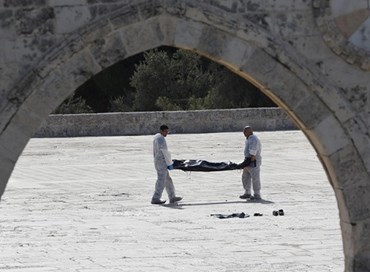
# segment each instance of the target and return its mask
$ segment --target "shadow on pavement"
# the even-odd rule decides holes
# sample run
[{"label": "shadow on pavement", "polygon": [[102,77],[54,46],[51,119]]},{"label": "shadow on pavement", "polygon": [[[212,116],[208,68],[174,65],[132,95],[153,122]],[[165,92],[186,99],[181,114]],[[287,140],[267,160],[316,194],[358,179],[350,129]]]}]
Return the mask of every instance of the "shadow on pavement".
[{"label": "shadow on pavement", "polygon": [[214,205],[233,204],[241,203],[246,204],[260,203],[261,204],[273,204],[274,202],[262,199],[261,200],[257,200],[241,201],[230,201],[214,202],[196,203],[184,203],[170,204],[166,204],[162,206],[170,208],[175,208],[180,209],[181,207],[190,206],[199,206]]},{"label": "shadow on pavement", "polygon": [[274,202],[262,199],[258,200],[247,200],[246,203],[254,203],[269,204],[274,204]]}]

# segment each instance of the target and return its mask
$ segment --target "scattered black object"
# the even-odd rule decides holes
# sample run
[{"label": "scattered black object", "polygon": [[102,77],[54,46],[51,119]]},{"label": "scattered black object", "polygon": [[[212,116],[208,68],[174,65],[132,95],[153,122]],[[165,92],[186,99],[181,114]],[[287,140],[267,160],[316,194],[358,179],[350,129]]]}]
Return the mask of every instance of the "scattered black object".
[{"label": "scattered black object", "polygon": [[214,216],[220,219],[234,218],[236,217],[241,218],[245,218],[249,217],[249,215],[244,213],[245,212],[241,212],[241,213],[223,214],[211,214],[211,216]]},{"label": "scattered black object", "polygon": [[273,211],[273,215],[276,216],[281,215],[279,216],[284,216],[284,211],[285,210],[281,209],[277,211],[275,210]]},{"label": "scattered black object", "polygon": [[246,216],[244,212],[241,213],[237,216],[240,218],[245,218]]},{"label": "scattered black object", "polygon": [[[179,169],[185,171],[201,171],[205,172],[216,171],[220,171],[233,170],[242,169],[246,167],[247,166],[251,165],[251,158],[247,157],[244,161],[240,163],[226,162],[211,162],[204,160],[176,160],[178,159],[173,160],[173,163],[174,169]],[[253,161],[255,162],[252,162],[254,167],[255,167],[257,161]]]},{"label": "scattered black object", "polygon": [[263,214],[259,213],[254,213],[254,216],[263,216]]}]

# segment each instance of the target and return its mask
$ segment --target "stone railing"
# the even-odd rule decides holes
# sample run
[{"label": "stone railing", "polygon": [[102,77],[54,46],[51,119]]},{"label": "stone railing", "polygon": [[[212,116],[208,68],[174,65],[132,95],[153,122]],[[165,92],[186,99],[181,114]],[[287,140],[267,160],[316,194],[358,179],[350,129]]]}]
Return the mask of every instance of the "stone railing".
[{"label": "stone railing", "polygon": [[157,132],[161,124],[166,124],[170,127],[171,133],[197,133],[228,132],[241,131],[245,125],[250,125],[256,131],[292,130],[297,129],[288,115],[279,108],[255,108],[251,109],[206,110],[192,111],[141,112],[117,113],[82,114],[64,115],[50,115],[49,117],[35,134],[34,137],[68,137],[91,136],[144,135],[153,134]]}]

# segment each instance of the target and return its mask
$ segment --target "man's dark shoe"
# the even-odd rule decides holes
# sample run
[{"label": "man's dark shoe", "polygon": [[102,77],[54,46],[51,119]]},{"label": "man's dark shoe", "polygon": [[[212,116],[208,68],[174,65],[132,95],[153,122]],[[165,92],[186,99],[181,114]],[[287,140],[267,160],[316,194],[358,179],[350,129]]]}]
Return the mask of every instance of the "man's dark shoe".
[{"label": "man's dark shoe", "polygon": [[160,205],[165,203],[166,201],[167,200],[156,199],[152,199],[151,204],[160,204]]},{"label": "man's dark shoe", "polygon": [[170,203],[173,204],[177,202],[182,200],[184,198],[180,197],[175,197],[170,199]]},{"label": "man's dark shoe", "polygon": [[240,195],[239,198],[243,199],[247,199],[251,198],[251,194],[242,194],[244,195]]},{"label": "man's dark shoe", "polygon": [[251,200],[261,200],[261,196],[259,195],[254,194],[256,195],[252,196],[251,195]]}]

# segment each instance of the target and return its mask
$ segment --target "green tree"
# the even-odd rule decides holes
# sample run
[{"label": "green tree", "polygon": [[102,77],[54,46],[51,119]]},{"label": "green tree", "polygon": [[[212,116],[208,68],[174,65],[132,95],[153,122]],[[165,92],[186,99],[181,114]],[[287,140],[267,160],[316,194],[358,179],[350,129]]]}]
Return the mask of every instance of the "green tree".
[{"label": "green tree", "polygon": [[251,107],[255,102],[257,98],[256,96],[259,92],[259,90],[247,81],[240,77],[223,67],[219,66],[213,69],[213,82],[212,87],[209,91],[206,97],[204,102],[206,108],[216,109],[219,108],[223,109],[228,108],[242,108]]},{"label": "green tree", "polygon": [[93,112],[90,106],[87,105],[85,100],[81,97],[75,97],[72,95],[65,100],[53,113],[56,114],[74,114],[85,113],[89,113]]},{"label": "green tree", "polygon": [[171,73],[170,72],[170,60],[167,54],[162,51],[155,50],[144,53],[144,61],[135,66],[136,68],[134,73],[130,81],[130,85],[135,88],[136,91],[133,105],[135,110],[148,111],[157,110],[156,101],[158,97],[168,92]]},{"label": "green tree", "polygon": [[121,96],[113,98],[112,98],[109,101],[110,105],[109,108],[109,112],[128,112],[132,111],[132,109],[129,104],[131,103],[129,102],[128,104],[125,98],[126,97]]},{"label": "green tree", "polygon": [[179,49],[171,54],[165,51],[153,50],[145,53],[143,61],[137,66],[133,76],[131,78],[131,86],[135,89],[136,93],[134,103],[134,109],[143,111],[148,110],[164,110],[213,109],[240,108],[266,106],[274,106],[274,103],[266,97],[253,85],[244,79],[233,73],[224,67],[189,51]]},{"label": "green tree", "polygon": [[198,97],[206,96],[208,90],[209,80],[207,73],[202,70],[202,64],[200,56],[184,50],[178,50],[171,55],[164,51],[152,50],[144,54],[144,61],[137,65],[130,82],[132,87],[134,87],[136,92],[134,103],[134,110],[185,110],[189,108],[189,98],[195,95]]},{"label": "green tree", "polygon": [[277,106],[255,86],[246,80],[224,67],[216,63],[210,63],[209,70],[211,74],[211,87],[207,95],[203,101],[203,108],[215,109],[220,108],[220,109],[235,108],[264,107],[270,107]]},{"label": "green tree", "polygon": [[86,112],[131,111],[183,110],[230,108],[277,106],[257,88],[247,81],[220,65],[190,51],[167,47],[162,47],[157,49],[133,56],[115,64],[96,75],[81,86],[75,92],[74,99],[81,98],[81,101],[66,100],[65,104],[56,111],[63,112],[70,110],[76,112],[80,109],[86,108]]}]

